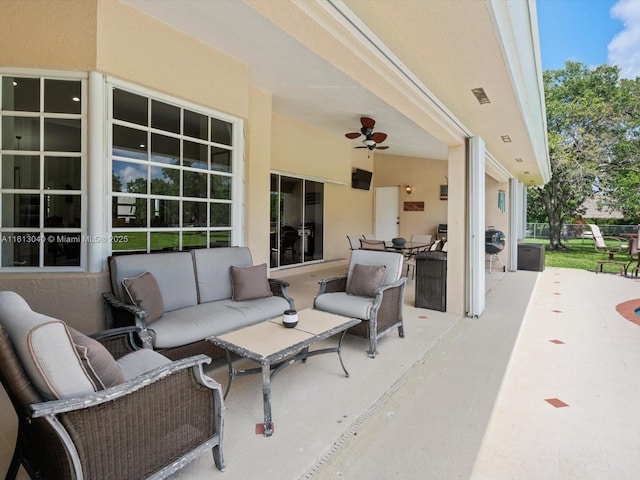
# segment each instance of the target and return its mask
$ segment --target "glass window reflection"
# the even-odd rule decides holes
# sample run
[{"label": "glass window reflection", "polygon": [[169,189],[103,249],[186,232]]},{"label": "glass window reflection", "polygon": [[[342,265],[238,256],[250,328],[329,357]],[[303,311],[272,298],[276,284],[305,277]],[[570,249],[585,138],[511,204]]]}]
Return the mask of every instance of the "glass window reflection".
[{"label": "glass window reflection", "polygon": [[130,162],[113,160],[112,165],[112,190],[115,192],[123,192],[145,194],[147,193],[147,166]]},{"label": "glass window reflection", "polygon": [[81,82],[76,81],[45,79],[44,84],[44,112],[59,113],[80,114],[82,105],[81,100]]},{"label": "glass window reflection", "polygon": [[3,116],[2,121],[2,148],[9,150],[19,150],[36,151],[40,150],[40,119],[36,117],[25,117]]},{"label": "glass window reflection", "polygon": [[40,188],[40,178],[39,157],[35,156],[24,156],[2,155],[2,188],[9,189],[36,189]]},{"label": "glass window reflection", "polygon": [[113,150],[113,155],[116,156],[131,158],[142,160],[147,160],[147,132],[132,128],[115,125],[113,127],[113,142],[112,146]]},{"label": "glass window reflection", "polygon": [[5,76],[2,80],[2,110],[9,111],[15,111],[40,112],[40,78],[35,78],[15,77]]},{"label": "glass window reflection", "polygon": [[76,152],[81,152],[81,121],[72,119],[60,119],[56,118],[52,119],[44,118],[44,150],[49,151]]},{"label": "glass window reflection", "polygon": [[113,118],[145,126],[148,125],[148,102],[147,98],[130,92],[119,89],[114,89],[113,94]]}]

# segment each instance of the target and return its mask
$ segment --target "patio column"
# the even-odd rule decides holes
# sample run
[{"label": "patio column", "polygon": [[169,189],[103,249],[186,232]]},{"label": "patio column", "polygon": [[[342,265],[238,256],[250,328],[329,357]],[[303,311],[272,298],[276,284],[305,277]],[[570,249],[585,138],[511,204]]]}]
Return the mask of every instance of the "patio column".
[{"label": "patio column", "polygon": [[507,263],[507,270],[513,272],[517,270],[518,260],[518,254],[517,247],[518,243],[523,237],[524,230],[526,219],[526,202],[523,200],[526,199],[526,190],[521,182],[514,178],[509,178],[509,234],[507,238],[509,253]]},{"label": "patio column", "polygon": [[468,213],[467,222],[468,226],[467,245],[467,314],[471,317],[478,317],[483,313],[485,306],[485,240],[484,236],[485,228],[485,143],[481,137],[470,137],[467,142],[467,169],[468,173],[467,192]]},{"label": "patio column", "polygon": [[[105,178],[111,179],[110,173],[106,175],[105,159],[107,158],[105,143],[105,84],[103,74],[91,71],[89,75],[89,87],[88,132],[87,186],[86,191],[87,198],[86,233],[88,238],[104,237],[110,229],[105,213],[111,211],[110,198],[108,199]],[[86,241],[87,253],[87,270],[90,274],[99,272],[106,268],[106,258],[109,253],[110,244],[104,242]]]}]

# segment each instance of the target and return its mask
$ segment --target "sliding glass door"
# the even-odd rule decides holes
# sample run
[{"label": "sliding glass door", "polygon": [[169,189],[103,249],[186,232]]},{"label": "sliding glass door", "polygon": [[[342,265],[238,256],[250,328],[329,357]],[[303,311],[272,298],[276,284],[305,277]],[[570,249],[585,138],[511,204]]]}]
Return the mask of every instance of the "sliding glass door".
[{"label": "sliding glass door", "polygon": [[271,250],[270,263],[271,268],[301,264],[321,260],[323,256],[323,215],[324,183],[276,174],[271,174],[271,220],[270,243]]}]

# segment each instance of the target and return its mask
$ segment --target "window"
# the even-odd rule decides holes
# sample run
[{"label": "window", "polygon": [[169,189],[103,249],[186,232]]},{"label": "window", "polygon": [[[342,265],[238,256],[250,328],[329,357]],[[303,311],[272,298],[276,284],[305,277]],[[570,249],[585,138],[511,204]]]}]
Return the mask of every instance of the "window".
[{"label": "window", "polygon": [[86,81],[84,77],[65,78],[44,76],[12,75],[0,73],[1,92],[0,99],[0,256],[2,269],[52,268],[79,269],[84,263],[84,251],[81,240],[85,229],[84,173],[86,136]]},{"label": "window", "polygon": [[185,105],[177,100],[162,98],[112,84],[109,125],[111,136],[112,249],[114,253],[137,251],[178,250],[232,245],[234,197],[241,194],[233,190],[234,179],[240,175],[235,166],[234,123],[204,109]]}]

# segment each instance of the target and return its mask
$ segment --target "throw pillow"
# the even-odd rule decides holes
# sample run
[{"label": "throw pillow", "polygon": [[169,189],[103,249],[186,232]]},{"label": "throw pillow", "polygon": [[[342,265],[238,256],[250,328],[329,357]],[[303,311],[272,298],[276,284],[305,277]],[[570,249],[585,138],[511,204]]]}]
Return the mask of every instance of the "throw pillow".
[{"label": "throw pillow", "polygon": [[151,323],[161,317],[164,313],[164,306],[161,292],[157,282],[153,274],[148,271],[136,277],[126,278],[122,280],[122,284],[132,304],[144,309],[148,314],[145,322]]},{"label": "throw pillow", "polygon": [[121,368],[113,357],[105,347],[96,340],[85,335],[72,328],[67,326],[69,332],[75,348],[80,358],[82,365],[90,379],[94,385],[95,390],[103,390],[112,386],[117,385],[125,381]]},{"label": "throw pillow", "polygon": [[347,294],[356,296],[375,297],[375,290],[381,286],[382,286],[386,273],[386,268],[384,265],[380,266],[375,266],[355,264],[348,283],[346,291]]},{"label": "throw pillow", "polygon": [[441,241],[440,240],[436,240],[431,246],[429,250],[430,251],[437,251],[439,250]]},{"label": "throw pillow", "polygon": [[267,265],[265,263],[250,267],[241,267],[231,266],[230,270],[232,289],[232,301],[240,301],[268,297],[273,295],[269,283],[267,273]]}]

